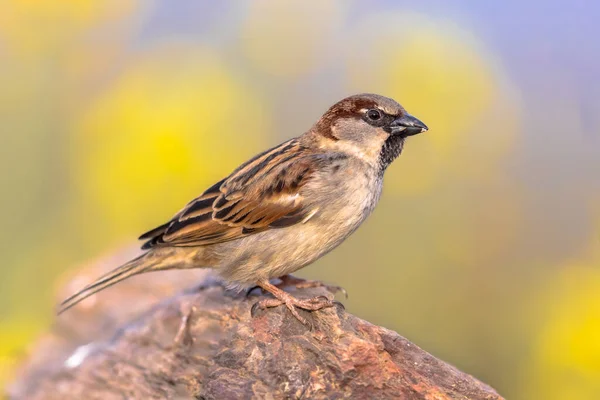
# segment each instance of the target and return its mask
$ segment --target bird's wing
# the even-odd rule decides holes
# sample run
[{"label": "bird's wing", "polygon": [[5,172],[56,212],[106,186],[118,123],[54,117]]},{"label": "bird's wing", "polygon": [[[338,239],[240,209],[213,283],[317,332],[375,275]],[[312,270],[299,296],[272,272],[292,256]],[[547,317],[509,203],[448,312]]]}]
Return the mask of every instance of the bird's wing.
[{"label": "bird's wing", "polygon": [[316,164],[313,156],[308,155],[295,140],[291,140],[261,154],[240,167],[227,178],[214,185],[197,198],[192,201],[169,222],[144,234],[140,238],[148,241],[141,248],[146,249],[159,246],[198,246],[214,244],[236,239],[273,228],[280,228],[307,221],[319,210],[307,205],[305,199],[300,195],[300,190],[314,175]]}]

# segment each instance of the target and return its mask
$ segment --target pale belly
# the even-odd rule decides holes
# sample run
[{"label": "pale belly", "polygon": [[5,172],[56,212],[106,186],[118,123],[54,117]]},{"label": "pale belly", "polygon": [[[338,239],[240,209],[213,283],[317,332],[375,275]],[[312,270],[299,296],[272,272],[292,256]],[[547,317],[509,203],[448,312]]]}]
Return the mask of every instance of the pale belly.
[{"label": "pale belly", "polygon": [[251,236],[229,246],[229,253],[222,261],[216,271],[227,280],[240,284],[252,284],[261,279],[269,279],[292,273],[316,260],[340,244],[349,233],[344,235],[340,229],[334,232],[310,223],[282,229],[273,230]]}]

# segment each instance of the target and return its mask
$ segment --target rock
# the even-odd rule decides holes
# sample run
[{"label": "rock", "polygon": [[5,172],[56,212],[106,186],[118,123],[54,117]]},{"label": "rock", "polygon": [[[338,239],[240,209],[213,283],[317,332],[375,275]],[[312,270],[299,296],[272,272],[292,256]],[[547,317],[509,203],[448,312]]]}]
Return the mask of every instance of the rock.
[{"label": "rock", "polygon": [[[340,306],[311,313],[300,311],[312,323],[312,330],[299,323],[284,306],[262,311],[251,317],[251,306],[264,294],[257,293],[247,298],[245,294],[228,291],[219,282],[209,278],[204,284],[156,303],[156,292],[164,295],[181,289],[191,278],[190,271],[169,271],[133,278],[97,295],[92,305],[80,305],[60,316],[51,333],[37,343],[9,390],[12,399],[251,399],[502,399],[493,389],[422,350],[395,332],[369,323],[348,313]],[[320,295],[333,296],[324,288],[289,290],[300,297]],[[165,283],[166,274],[184,276],[181,281]]]}]

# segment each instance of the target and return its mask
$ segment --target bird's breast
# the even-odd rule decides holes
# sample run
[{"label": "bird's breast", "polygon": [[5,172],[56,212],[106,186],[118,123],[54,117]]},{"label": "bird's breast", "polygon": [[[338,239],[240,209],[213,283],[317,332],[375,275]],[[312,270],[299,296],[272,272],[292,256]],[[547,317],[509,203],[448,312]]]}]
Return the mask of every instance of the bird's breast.
[{"label": "bird's breast", "polygon": [[314,204],[319,207],[319,212],[315,217],[324,225],[330,224],[335,228],[346,226],[353,227],[360,224],[374,209],[380,198],[382,187],[382,177],[376,170],[350,166],[338,172],[342,175],[335,179],[331,177],[324,178],[322,183],[316,184],[310,197],[315,199]]}]

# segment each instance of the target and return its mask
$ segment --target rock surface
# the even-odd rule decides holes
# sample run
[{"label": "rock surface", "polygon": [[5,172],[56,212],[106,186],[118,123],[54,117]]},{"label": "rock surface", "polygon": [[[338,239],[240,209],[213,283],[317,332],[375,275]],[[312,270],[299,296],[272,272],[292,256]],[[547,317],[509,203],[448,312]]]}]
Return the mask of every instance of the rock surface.
[{"label": "rock surface", "polygon": [[[53,330],[36,344],[9,391],[10,399],[244,399],[502,399],[493,389],[424,351],[393,331],[371,324],[348,313],[340,306],[312,313],[300,311],[314,326],[310,330],[293,318],[285,307],[277,307],[251,316],[250,308],[262,294],[258,293],[249,297],[228,291],[219,283],[209,278],[199,287],[182,292],[182,288],[202,275],[191,271],[180,271],[167,274],[155,273],[121,283],[59,317]],[[291,287],[290,292],[301,297],[332,294],[322,288],[295,290]],[[176,293],[180,293],[157,303],[158,298]]]}]

